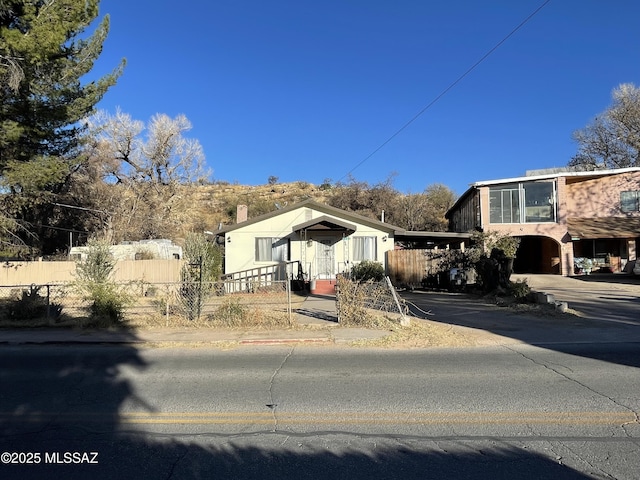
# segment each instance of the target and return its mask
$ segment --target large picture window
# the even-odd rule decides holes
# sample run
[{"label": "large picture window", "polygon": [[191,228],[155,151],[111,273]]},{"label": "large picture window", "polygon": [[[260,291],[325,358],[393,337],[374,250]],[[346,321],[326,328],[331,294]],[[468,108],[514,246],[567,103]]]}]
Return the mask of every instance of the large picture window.
[{"label": "large picture window", "polygon": [[546,181],[527,182],[490,187],[489,197],[490,223],[540,223],[556,221],[556,205],[555,182]]},{"label": "large picture window", "polygon": [[359,237],[352,237],[352,260],[355,261],[371,260],[374,261],[376,260],[376,236],[363,236]]},{"label": "large picture window", "polygon": [[270,261],[277,262],[284,262],[289,260],[289,241],[285,237],[284,239],[271,237],[264,237],[260,238],[256,238],[255,260],[259,262],[266,262]]}]

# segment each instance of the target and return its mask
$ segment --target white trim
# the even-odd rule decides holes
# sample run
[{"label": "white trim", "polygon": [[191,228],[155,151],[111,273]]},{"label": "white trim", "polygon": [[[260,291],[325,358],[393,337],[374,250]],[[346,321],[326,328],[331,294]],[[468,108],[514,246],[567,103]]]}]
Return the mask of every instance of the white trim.
[{"label": "white trim", "polygon": [[629,167],[627,168],[603,170],[571,172],[565,172],[531,176],[526,176],[503,179],[495,180],[481,181],[470,184],[473,187],[481,187],[501,184],[523,182],[565,177],[597,177],[634,172],[640,172],[640,167]]}]

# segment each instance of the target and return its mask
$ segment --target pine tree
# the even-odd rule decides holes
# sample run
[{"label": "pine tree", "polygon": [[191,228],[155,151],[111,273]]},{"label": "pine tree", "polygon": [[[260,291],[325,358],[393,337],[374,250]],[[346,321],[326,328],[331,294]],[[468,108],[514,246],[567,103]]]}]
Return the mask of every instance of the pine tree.
[{"label": "pine tree", "polygon": [[37,232],[37,226],[52,218],[51,201],[63,189],[78,164],[77,151],[80,120],[89,115],[108,89],[114,84],[124,68],[124,61],[111,73],[97,80],[84,84],[80,81],[92,68],[101,51],[109,29],[109,16],[104,16],[91,35],[84,35],[85,31],[97,17],[99,0],[0,0],[0,181],[3,191],[2,216],[5,222],[0,225],[22,226],[22,240],[43,247],[43,232]]}]

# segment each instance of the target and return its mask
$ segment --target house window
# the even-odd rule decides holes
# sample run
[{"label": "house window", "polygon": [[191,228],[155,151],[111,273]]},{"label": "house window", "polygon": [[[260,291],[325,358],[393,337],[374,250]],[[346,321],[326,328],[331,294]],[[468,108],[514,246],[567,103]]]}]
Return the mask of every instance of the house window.
[{"label": "house window", "polygon": [[353,237],[352,242],[352,260],[357,262],[358,261],[369,260],[376,261],[376,236],[362,236],[360,237]]},{"label": "house window", "polygon": [[490,209],[490,223],[518,223],[520,209],[519,192],[519,188],[517,184],[515,185],[505,185],[498,187],[491,187],[489,203]]},{"label": "house window", "polygon": [[266,262],[270,261],[277,262],[284,262],[289,260],[289,241],[285,238],[283,239],[275,237],[264,237],[262,238],[256,238],[255,260],[259,262]]},{"label": "house window", "polygon": [[555,199],[553,182],[531,182],[522,184],[524,195],[524,201],[525,207],[524,212],[525,216],[524,223],[538,223],[555,221],[554,208]]},{"label": "house window", "polygon": [[490,187],[489,198],[490,223],[539,223],[556,221],[556,207],[555,182],[546,181],[528,182]]},{"label": "house window", "polygon": [[620,193],[620,203],[622,212],[633,212],[640,211],[640,191],[624,191]]}]

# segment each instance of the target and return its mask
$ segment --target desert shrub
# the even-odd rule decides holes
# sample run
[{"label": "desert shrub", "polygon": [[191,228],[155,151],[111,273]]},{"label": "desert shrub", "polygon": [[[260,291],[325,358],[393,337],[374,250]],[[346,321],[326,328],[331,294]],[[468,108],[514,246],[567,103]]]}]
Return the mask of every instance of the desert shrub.
[{"label": "desert shrub", "polygon": [[189,320],[199,319],[206,297],[209,296],[215,285],[214,281],[222,274],[222,253],[219,247],[213,243],[208,241],[204,234],[198,233],[189,233],[185,239],[184,256],[187,261],[181,271],[181,283],[179,294],[181,303]]},{"label": "desert shrub", "polygon": [[361,282],[372,281],[380,281],[384,279],[384,268],[382,264],[378,262],[366,260],[355,265],[351,268],[350,275],[352,280]]},{"label": "desert shrub", "polygon": [[130,296],[124,295],[122,289],[118,285],[111,283],[94,283],[86,285],[85,292],[92,302],[89,308],[90,314],[93,317],[120,322],[124,319],[124,313],[127,307],[131,302]]},{"label": "desert shrub", "polygon": [[356,281],[340,276],[337,280],[338,289],[337,306],[339,323],[344,326],[372,328],[387,328],[393,324],[388,314],[395,305],[389,295],[387,286],[383,283],[370,280],[362,282]]},{"label": "desert shrub", "polygon": [[239,327],[245,324],[249,315],[247,307],[243,305],[239,299],[233,298],[226,298],[222,304],[218,307],[214,313],[214,320],[230,327]]},{"label": "desert shrub", "polygon": [[61,316],[62,310],[62,306],[55,303],[49,303],[46,297],[40,294],[41,286],[31,285],[28,289],[24,289],[16,296],[7,300],[3,306],[6,313],[6,317],[13,320],[30,320],[46,318],[57,319]]},{"label": "desert shrub", "polygon": [[332,180],[329,178],[325,178],[319,187],[319,190],[324,191],[332,189]]},{"label": "desert shrub", "polygon": [[91,239],[88,243],[87,258],[76,263],[76,278],[74,285],[82,294],[86,300],[90,302],[89,309],[90,316],[96,319],[106,320],[109,325],[111,321],[118,324],[123,320],[125,310],[132,300],[130,295],[121,287],[112,282],[112,275],[115,268],[115,262],[109,250],[109,243],[104,240]]},{"label": "desert shrub", "polygon": [[522,279],[515,282],[509,282],[507,293],[512,296],[518,301],[523,302],[527,301],[528,298],[531,293],[531,289],[528,284],[526,279]]}]

